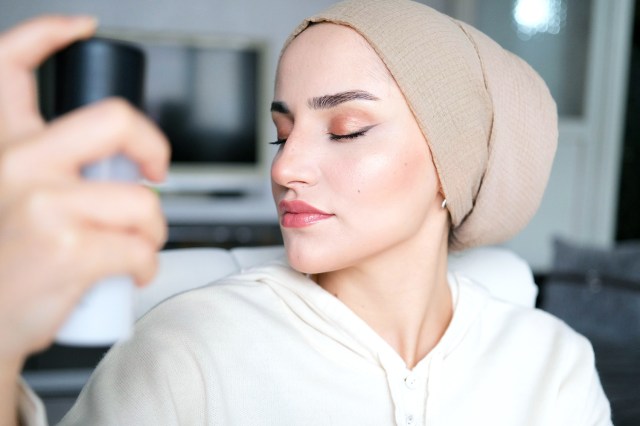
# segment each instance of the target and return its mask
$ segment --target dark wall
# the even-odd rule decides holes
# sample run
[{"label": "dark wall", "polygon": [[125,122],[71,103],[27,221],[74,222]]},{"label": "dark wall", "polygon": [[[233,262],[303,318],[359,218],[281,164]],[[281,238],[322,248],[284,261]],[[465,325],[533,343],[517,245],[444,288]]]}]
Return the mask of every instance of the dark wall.
[{"label": "dark wall", "polygon": [[616,239],[620,241],[634,239],[640,239],[640,1],[636,0],[632,49],[630,64],[627,109],[624,144],[623,148],[619,195]]}]

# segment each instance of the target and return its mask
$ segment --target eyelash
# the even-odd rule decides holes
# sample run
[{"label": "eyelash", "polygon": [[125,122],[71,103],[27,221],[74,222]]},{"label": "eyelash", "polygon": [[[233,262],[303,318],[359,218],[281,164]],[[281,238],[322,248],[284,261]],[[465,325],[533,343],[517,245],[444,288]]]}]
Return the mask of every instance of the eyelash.
[{"label": "eyelash", "polygon": [[354,139],[358,137],[362,136],[371,128],[369,127],[366,128],[356,132],[344,135],[340,135],[330,134],[330,140],[334,140],[335,141],[337,140]]},{"label": "eyelash", "polygon": [[[368,126],[363,129],[356,132],[344,135],[340,135],[330,134],[330,140],[336,141],[341,140],[347,140],[354,139],[361,136],[363,136],[374,126]],[[273,142],[270,142],[271,145],[281,145],[286,143],[287,138],[283,139],[279,139]]]}]

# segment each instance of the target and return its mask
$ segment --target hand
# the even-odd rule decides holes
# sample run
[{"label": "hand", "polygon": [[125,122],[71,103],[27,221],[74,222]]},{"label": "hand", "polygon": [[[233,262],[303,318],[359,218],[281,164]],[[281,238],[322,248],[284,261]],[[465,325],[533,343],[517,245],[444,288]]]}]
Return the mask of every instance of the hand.
[{"label": "hand", "polygon": [[47,125],[39,115],[33,70],[52,53],[73,41],[90,36],[95,31],[95,21],[89,18],[46,17],[33,20],[0,35],[0,367],[5,374],[8,366],[18,369],[28,354],[46,347],[84,292],[98,279],[113,275],[132,275],[138,284],[151,280],[156,268],[156,252],[165,240],[166,226],[157,196],[150,190],[139,185],[84,181],[80,173],[82,166],[117,153],[123,153],[136,162],[147,179],[160,182],[166,174],[169,156],[168,142],[156,127],[124,101],[112,99],[77,110]]}]

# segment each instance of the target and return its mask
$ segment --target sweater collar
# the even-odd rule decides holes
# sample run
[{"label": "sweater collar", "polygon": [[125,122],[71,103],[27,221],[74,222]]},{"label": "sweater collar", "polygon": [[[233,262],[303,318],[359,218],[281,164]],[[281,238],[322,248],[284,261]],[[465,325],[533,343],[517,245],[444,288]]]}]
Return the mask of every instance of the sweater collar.
[{"label": "sweater collar", "polygon": [[[245,278],[249,278],[269,286],[283,303],[284,307],[296,318],[303,323],[307,332],[318,333],[367,361],[381,367],[388,373],[390,369],[407,371],[404,361],[396,351],[363,320],[359,317],[341,301],[319,286],[305,275],[294,270],[283,260],[277,260],[242,272]],[[448,273],[448,280],[452,293],[454,310],[451,322],[440,340],[431,352],[415,366],[414,371],[421,372],[429,368],[430,359],[435,356],[444,361],[457,347],[482,311],[490,297],[485,289],[462,275],[455,273]]]}]

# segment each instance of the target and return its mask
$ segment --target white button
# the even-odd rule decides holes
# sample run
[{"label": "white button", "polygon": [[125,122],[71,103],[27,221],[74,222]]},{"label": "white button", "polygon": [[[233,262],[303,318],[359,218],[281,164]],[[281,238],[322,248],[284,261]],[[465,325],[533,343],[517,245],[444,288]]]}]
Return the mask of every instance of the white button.
[{"label": "white button", "polygon": [[410,389],[415,389],[417,382],[418,381],[416,376],[412,374],[410,374],[403,380],[405,381],[405,385]]},{"label": "white button", "polygon": [[406,419],[406,425],[411,426],[416,424],[415,421],[415,419],[413,415],[407,415],[405,421]]}]

